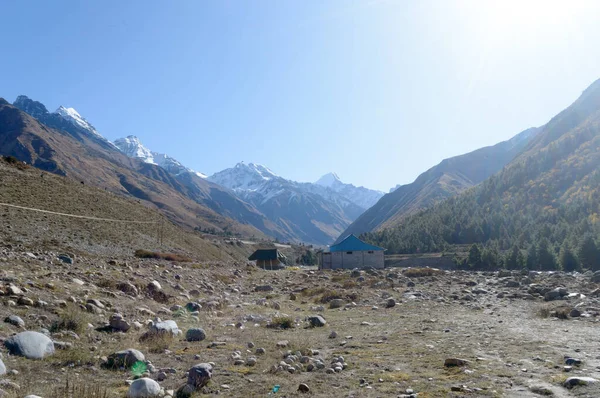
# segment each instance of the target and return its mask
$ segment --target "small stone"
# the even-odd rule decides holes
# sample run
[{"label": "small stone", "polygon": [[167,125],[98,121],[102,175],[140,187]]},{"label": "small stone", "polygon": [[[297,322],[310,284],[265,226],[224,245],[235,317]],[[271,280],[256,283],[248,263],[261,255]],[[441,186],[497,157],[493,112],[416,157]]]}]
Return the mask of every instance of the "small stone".
[{"label": "small stone", "polygon": [[468,361],[463,359],[455,358],[447,358],[444,363],[444,366],[448,367],[459,366],[464,366],[468,364],[470,362]]},{"label": "small stone", "polygon": [[298,392],[299,391],[303,393],[308,393],[310,390],[309,386],[307,384],[303,383],[301,383],[298,388]]}]

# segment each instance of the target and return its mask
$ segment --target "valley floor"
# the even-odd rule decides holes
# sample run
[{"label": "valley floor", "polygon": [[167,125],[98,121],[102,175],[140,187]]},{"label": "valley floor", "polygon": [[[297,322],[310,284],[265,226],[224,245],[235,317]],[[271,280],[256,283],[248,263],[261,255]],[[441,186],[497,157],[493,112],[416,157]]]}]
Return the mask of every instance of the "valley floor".
[{"label": "valley floor", "polygon": [[[212,381],[196,395],[219,393],[224,396],[264,397],[278,384],[281,389],[272,396],[357,397],[409,396],[428,397],[539,397],[598,397],[600,390],[597,384],[566,389],[562,384],[570,376],[587,376],[600,379],[598,317],[600,310],[597,287],[589,275],[468,273],[445,271],[422,277],[395,269],[364,272],[350,271],[326,272],[295,268],[283,271],[263,271],[253,266],[218,263],[178,263],[130,258],[102,259],[78,257],[72,265],[56,259],[56,253],[23,253],[5,249],[0,251],[2,290],[0,318],[17,315],[25,322],[24,328],[3,322],[0,333],[3,340],[22,330],[51,330],[53,340],[71,343],[40,361],[11,355],[3,348],[3,361],[9,372],[0,385],[9,397],[22,397],[32,393],[45,398],[83,396],[64,392],[67,382],[73,390],[88,388],[84,396],[125,397],[135,370],[109,370],[102,366],[109,354],[129,348],[139,349],[148,361],[146,376],[158,380],[167,393],[185,384],[187,370],[198,362],[214,362]],[[184,334],[171,339],[139,341],[151,319],[174,320]],[[107,323],[113,313],[120,313],[131,327],[126,333],[96,330]],[[573,294],[547,303],[539,293],[561,286]],[[191,328],[203,328],[207,339],[196,342],[185,341],[185,332]],[[324,326],[311,328],[307,316],[320,315],[327,321]],[[335,358],[346,364],[345,369],[329,374],[327,370]],[[464,366],[444,367],[444,362],[451,357],[466,360]],[[164,294],[156,295],[146,287],[153,281],[158,281]],[[581,365],[566,369],[565,356],[582,360]],[[285,330],[268,327],[269,323],[287,323],[294,327]],[[196,313],[182,308],[191,302],[202,306]],[[311,389],[307,394],[297,390],[302,382]],[[126,291],[121,284],[127,281],[136,289]],[[68,328],[59,321],[74,320]]]}]

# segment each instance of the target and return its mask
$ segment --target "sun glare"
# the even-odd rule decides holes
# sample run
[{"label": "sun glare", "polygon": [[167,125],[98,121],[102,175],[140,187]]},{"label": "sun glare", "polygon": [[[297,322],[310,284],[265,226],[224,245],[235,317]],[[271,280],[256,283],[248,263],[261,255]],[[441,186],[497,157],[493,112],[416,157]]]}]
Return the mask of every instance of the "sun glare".
[{"label": "sun glare", "polygon": [[574,1],[536,0],[468,1],[463,3],[469,20],[476,25],[479,38],[492,44],[498,46],[510,43],[512,45],[519,42],[536,41],[554,33],[575,29],[574,22],[574,17],[586,9],[590,2],[584,0]]}]

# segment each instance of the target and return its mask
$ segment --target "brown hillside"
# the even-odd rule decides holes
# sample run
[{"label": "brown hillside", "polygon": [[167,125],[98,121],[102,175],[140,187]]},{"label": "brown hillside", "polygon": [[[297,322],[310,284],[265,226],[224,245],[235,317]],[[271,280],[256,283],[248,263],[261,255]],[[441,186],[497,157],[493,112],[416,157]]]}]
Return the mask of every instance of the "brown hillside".
[{"label": "brown hillside", "polygon": [[[208,228],[251,236],[264,237],[263,233],[249,225],[240,223],[219,214],[214,210],[191,199],[184,194],[185,188],[174,178],[157,166],[143,165],[138,161],[127,157],[116,149],[94,137],[79,135],[76,140],[70,133],[49,128],[30,116],[0,99],[0,154],[13,156],[38,168],[75,179],[122,195],[133,196],[160,210],[171,220],[187,227],[204,229]],[[143,173],[136,170],[144,168]]]}]

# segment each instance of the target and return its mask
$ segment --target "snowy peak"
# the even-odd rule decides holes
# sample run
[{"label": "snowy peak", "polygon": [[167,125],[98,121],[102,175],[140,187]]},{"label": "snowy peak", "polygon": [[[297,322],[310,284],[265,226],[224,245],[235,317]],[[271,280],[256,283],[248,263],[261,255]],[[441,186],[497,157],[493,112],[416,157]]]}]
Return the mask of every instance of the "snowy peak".
[{"label": "snowy peak", "polygon": [[115,140],[114,144],[118,149],[129,157],[139,159],[146,163],[154,164],[159,166],[170,173],[177,175],[188,172],[192,173],[201,178],[207,178],[204,174],[193,170],[184,166],[177,160],[165,154],[152,151],[142,144],[141,140],[135,136],[131,135],[126,137]]},{"label": "snowy peak", "polygon": [[343,208],[350,204],[355,205],[365,210],[377,202],[384,193],[365,188],[343,183],[335,173],[327,173],[315,183],[300,183],[282,178],[266,167],[258,164],[241,162],[233,167],[214,174],[207,179],[212,182],[233,190],[246,199],[248,195],[262,195],[267,199],[272,198],[272,193],[276,191],[280,193],[289,192],[299,192],[315,194],[320,196],[330,202],[334,202]]},{"label": "snowy peak", "polygon": [[84,118],[73,108],[69,108],[61,106],[53,113],[48,112],[47,108],[40,102],[32,100],[24,95],[20,95],[13,103],[14,106],[49,126],[56,129],[68,132],[71,134],[84,134],[113,146],[111,142],[107,140]]},{"label": "snowy peak", "polygon": [[315,184],[321,186],[328,188],[334,191],[360,207],[367,209],[374,205],[383,195],[383,192],[377,191],[362,187],[357,187],[352,184],[343,183],[337,174],[333,172],[331,172],[321,177]]},{"label": "snowy peak", "polygon": [[139,139],[135,136],[131,135],[126,137],[115,140],[114,143],[119,149],[129,157],[139,159],[147,163],[156,164],[154,157],[151,151],[143,145]]},{"label": "snowy peak", "polygon": [[243,162],[238,163],[234,168],[238,170],[243,170],[246,172],[254,174],[260,177],[265,180],[271,180],[269,179],[280,177],[277,175],[268,168],[262,165],[251,163],[247,164]]},{"label": "snowy peak", "polygon": [[92,125],[84,118],[73,108],[67,108],[61,105],[55,112],[57,114],[67,121],[74,125],[84,129],[85,130],[96,135],[101,136]]},{"label": "snowy peak", "polygon": [[326,187],[331,187],[335,185],[337,184],[335,183],[341,183],[341,181],[339,177],[336,173],[332,172],[330,172],[321,177],[320,179],[315,182],[318,186],[319,185]]},{"label": "snowy peak", "polygon": [[258,189],[268,182],[277,180],[286,181],[282,179],[268,168],[259,164],[240,162],[232,168],[226,169],[214,174],[208,178],[208,180],[235,191],[243,191],[250,190],[254,191]]}]

